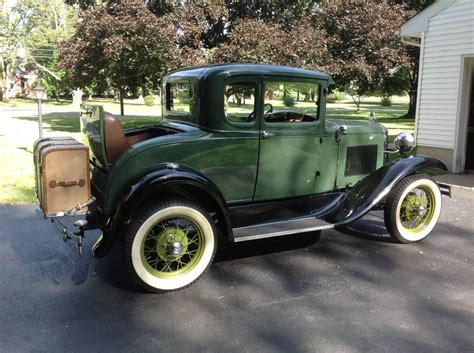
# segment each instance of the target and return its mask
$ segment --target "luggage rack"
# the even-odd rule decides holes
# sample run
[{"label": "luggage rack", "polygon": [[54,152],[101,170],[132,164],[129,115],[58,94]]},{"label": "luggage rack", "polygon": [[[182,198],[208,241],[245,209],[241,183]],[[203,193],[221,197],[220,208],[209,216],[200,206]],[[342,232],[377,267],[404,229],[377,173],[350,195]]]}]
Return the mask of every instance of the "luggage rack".
[{"label": "luggage rack", "polygon": [[92,204],[96,201],[93,197],[88,200],[84,202],[78,203],[77,205],[70,209],[66,211],[59,212],[52,214],[45,214],[44,218],[56,218],[68,216],[79,216],[87,214],[87,208],[85,211],[84,208]]},{"label": "luggage rack", "polygon": [[87,230],[88,221],[84,219],[77,220],[72,224],[80,229],[76,232],[73,232],[68,229],[68,226],[63,223],[59,218],[66,216],[79,216],[87,214],[87,210],[83,211],[84,208],[94,203],[96,198],[92,198],[77,205],[71,209],[64,212],[59,212],[53,215],[46,215],[56,227],[61,234],[64,242],[76,238],[77,242],[77,246],[78,254],[81,255],[83,254],[83,239],[85,236],[84,232]]}]

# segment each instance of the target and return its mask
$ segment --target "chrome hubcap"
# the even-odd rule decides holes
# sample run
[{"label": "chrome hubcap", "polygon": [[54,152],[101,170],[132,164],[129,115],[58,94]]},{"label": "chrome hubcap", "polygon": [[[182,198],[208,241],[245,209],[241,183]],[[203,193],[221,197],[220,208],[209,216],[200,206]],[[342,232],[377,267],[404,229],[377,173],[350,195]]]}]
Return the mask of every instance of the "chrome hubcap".
[{"label": "chrome hubcap", "polygon": [[168,256],[176,257],[180,255],[183,249],[183,244],[180,242],[174,242],[170,244],[169,244],[167,248]]},{"label": "chrome hubcap", "polygon": [[185,218],[169,218],[162,220],[153,226],[143,240],[141,254],[143,264],[149,271],[158,277],[165,278],[171,278],[177,276],[193,269],[199,262],[204,250],[204,237],[202,232],[197,223]]},{"label": "chrome hubcap", "polygon": [[433,192],[427,187],[421,186],[411,190],[402,202],[400,213],[400,217],[401,223],[405,230],[411,233],[416,233],[424,229],[430,222],[433,217],[435,208],[435,200]]}]

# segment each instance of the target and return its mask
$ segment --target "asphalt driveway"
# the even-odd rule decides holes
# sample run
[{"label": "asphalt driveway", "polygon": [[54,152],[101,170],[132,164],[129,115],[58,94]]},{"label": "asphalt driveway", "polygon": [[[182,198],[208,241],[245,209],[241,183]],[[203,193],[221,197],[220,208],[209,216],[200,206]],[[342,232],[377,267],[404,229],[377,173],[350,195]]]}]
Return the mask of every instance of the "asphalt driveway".
[{"label": "asphalt driveway", "polygon": [[[391,243],[385,231],[380,213],[373,213],[351,229],[340,231],[324,231],[319,238],[313,234],[242,244],[221,256],[204,278],[187,290],[165,295],[143,293],[124,278],[119,251],[99,261],[87,254],[81,258],[77,256],[71,246],[61,242],[51,222],[42,219],[33,206],[0,206],[0,352],[10,352],[300,352],[474,352],[474,223],[473,219],[474,191],[456,188],[452,199],[443,198],[444,206],[440,222],[430,237],[418,244],[402,245]],[[98,234],[90,233],[85,245],[90,247]]]}]

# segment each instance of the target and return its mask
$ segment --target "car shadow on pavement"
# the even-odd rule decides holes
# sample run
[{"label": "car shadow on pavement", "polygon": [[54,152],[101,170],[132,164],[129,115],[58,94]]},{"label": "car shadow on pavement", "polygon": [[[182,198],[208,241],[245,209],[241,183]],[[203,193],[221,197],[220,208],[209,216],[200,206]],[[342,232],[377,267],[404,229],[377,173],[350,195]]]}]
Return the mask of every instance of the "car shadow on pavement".
[{"label": "car shadow on pavement", "polygon": [[392,238],[388,232],[385,226],[383,215],[383,213],[375,211],[377,212],[372,212],[368,215],[346,226],[337,228],[338,231],[347,235],[355,237],[372,241],[388,243],[397,243],[397,241]]},{"label": "car shadow on pavement", "polygon": [[120,242],[115,246],[107,256],[97,259],[94,268],[94,273],[106,283],[111,286],[128,292],[143,293],[149,293],[134,283],[132,279],[128,276],[126,268],[125,268],[122,256],[122,247]]},{"label": "car shadow on pavement", "polygon": [[226,244],[219,249],[216,255],[214,262],[223,262],[233,260],[259,256],[269,254],[305,248],[312,246],[319,241],[321,232],[317,231],[318,232],[311,232],[294,235],[283,236],[279,237],[248,241],[240,243]]},{"label": "car shadow on pavement", "polygon": [[[320,231],[292,235],[235,243],[220,244],[213,263],[224,263],[229,261],[285,252],[295,250],[309,248],[317,244],[320,239],[321,233]],[[129,277],[125,275],[126,270],[123,264],[120,244],[117,246],[105,257],[97,260],[94,271],[104,282],[112,286],[126,291],[140,293],[148,293],[136,285]],[[348,226],[336,229],[342,233],[349,236],[378,242],[389,243],[395,243],[388,233],[384,225],[383,216],[372,214]]]},{"label": "car shadow on pavement", "polygon": [[[310,247],[317,243],[320,238],[320,232],[310,232],[297,235],[292,235],[233,244],[226,244],[218,249],[213,263],[217,263],[252,257],[257,257],[263,255],[288,251]],[[95,260],[94,273],[96,275],[109,285],[125,291],[139,293],[149,293],[138,286],[126,274],[126,269],[123,262],[120,243],[119,242],[106,257]]]}]

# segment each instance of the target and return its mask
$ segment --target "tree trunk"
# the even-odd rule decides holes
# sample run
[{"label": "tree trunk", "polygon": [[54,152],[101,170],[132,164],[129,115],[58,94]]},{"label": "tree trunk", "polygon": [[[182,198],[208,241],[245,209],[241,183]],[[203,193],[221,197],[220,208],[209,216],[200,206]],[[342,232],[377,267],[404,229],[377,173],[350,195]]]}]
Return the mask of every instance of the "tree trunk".
[{"label": "tree trunk", "polygon": [[413,90],[409,92],[409,105],[407,113],[403,116],[406,118],[410,118],[414,119],[416,114],[416,110],[417,94],[417,89],[413,89]]},{"label": "tree trunk", "polygon": [[119,91],[120,107],[120,115],[123,116],[124,116],[124,105],[123,90],[121,90]]},{"label": "tree trunk", "polygon": [[12,66],[7,63],[4,59],[4,58],[0,56],[0,63],[1,67],[0,70],[2,74],[1,81],[0,86],[1,84],[0,91],[0,101],[8,101],[9,99],[8,84],[8,80],[11,74],[10,70]]},{"label": "tree trunk", "polygon": [[418,75],[419,63],[417,60],[414,65],[412,75],[412,79],[410,83],[410,91],[408,92],[409,98],[409,105],[407,113],[402,117],[406,118],[409,118],[414,119],[416,114],[417,94],[419,93],[417,92],[418,86]]},{"label": "tree trunk", "polygon": [[353,101],[356,106],[356,110],[357,112],[360,111],[361,97],[361,95],[354,95],[350,94],[351,97]]},{"label": "tree trunk", "polygon": [[416,47],[411,53],[412,60],[413,62],[413,66],[410,75],[409,89],[408,93],[409,97],[409,105],[408,110],[406,114],[399,118],[406,118],[415,119],[416,113],[416,109],[417,99],[418,91],[417,93],[418,85],[419,63],[420,49]]},{"label": "tree trunk", "polygon": [[4,79],[6,75],[6,74],[4,70],[4,61],[2,56],[0,56],[0,71],[1,75],[0,90],[0,101],[3,101],[4,99]]}]

